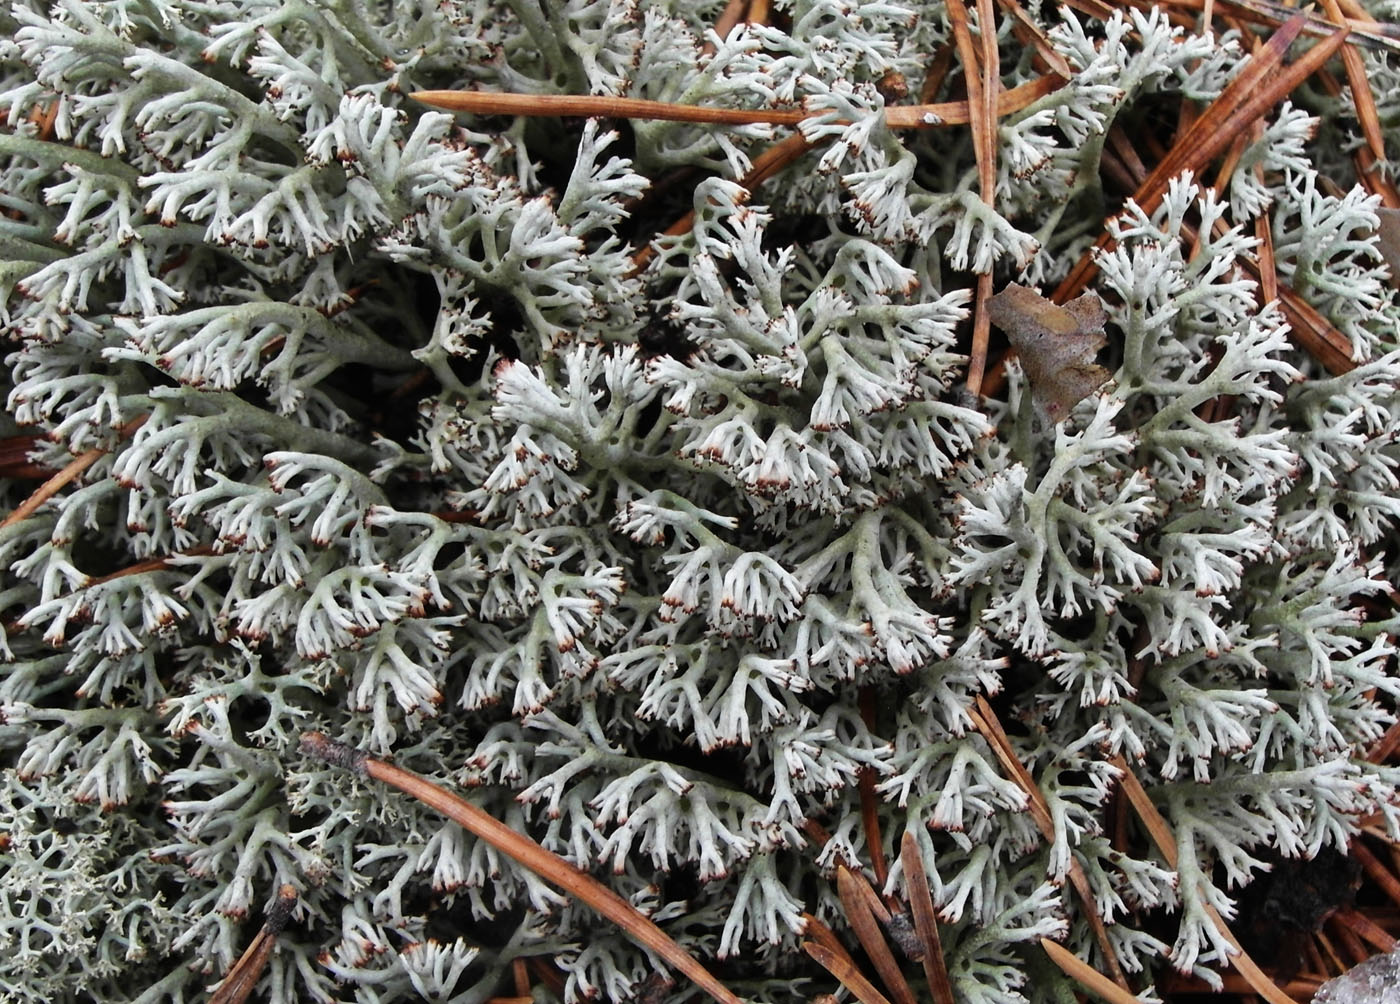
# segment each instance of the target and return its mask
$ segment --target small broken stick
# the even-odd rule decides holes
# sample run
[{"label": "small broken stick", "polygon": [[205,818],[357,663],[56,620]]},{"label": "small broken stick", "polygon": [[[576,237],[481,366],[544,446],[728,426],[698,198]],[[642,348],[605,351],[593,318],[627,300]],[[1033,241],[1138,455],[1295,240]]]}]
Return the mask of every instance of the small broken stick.
[{"label": "small broken stick", "polygon": [[1032,397],[1052,424],[1063,420],[1074,406],[1107,381],[1111,375],[1108,370],[1094,362],[1095,354],[1107,343],[1103,328],[1107,318],[1101,301],[1094,293],[1086,293],[1063,306],[1055,304],[1033,289],[1012,283],[986,302],[990,320],[1007,335],[1020,360],[1029,381]]},{"label": "small broken stick", "polygon": [[247,1000],[266,966],[278,936],[289,920],[298,898],[297,890],[288,883],[279,888],[276,899],[268,910],[264,924],[248,947],[229,971],[209,999],[209,1004],[242,1004]]}]

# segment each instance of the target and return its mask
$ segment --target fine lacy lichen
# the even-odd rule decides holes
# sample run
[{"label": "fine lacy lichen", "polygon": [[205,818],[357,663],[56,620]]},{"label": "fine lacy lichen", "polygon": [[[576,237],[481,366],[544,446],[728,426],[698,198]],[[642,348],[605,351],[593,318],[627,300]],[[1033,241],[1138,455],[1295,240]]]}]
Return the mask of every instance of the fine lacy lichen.
[{"label": "fine lacy lichen", "polygon": [[[1093,287],[1107,308],[1111,380],[1053,428],[1036,416],[1015,363],[1003,401],[964,393],[973,269],[1042,287],[1063,276],[1118,207],[1099,180],[1106,130],[1169,101],[1212,99],[1244,62],[1238,38],[1189,37],[1154,13],[1096,22],[1030,5],[1073,79],[999,123],[996,205],[983,205],[966,127],[892,132],[882,114],[892,72],[917,95],[932,51],[952,36],[941,3],[791,0],[772,26],[705,34],[721,4],[595,0],[362,4],[359,0],[20,0],[0,21],[0,300],[8,336],[5,434],[40,433],[32,459],[56,470],[92,450],[98,458],[35,512],[0,529],[0,1001],[198,1001],[237,957],[282,883],[301,895],[259,992],[268,1001],[478,1001],[505,992],[512,959],[541,958],[570,1002],[654,991],[654,963],[622,934],[426,807],[303,759],[295,737],[310,727],[429,775],[613,885],[750,999],[791,1002],[834,985],[796,949],[804,910],[841,929],[835,866],[870,864],[856,781],[870,772],[887,861],[912,833],[932,883],[954,989],[969,1004],[1062,1000],[1069,986],[1037,945],[1048,936],[1105,965],[1066,874],[1081,866],[1117,957],[1146,995],[1166,965],[1215,980],[1229,949],[1213,919],[1272,854],[1300,858],[1340,846],[1375,812],[1397,829],[1396,773],[1362,757],[1393,720],[1400,313],[1374,245],[1376,201],[1350,185],[1348,106],[1309,91],[1274,111],[1220,195],[1182,177],[1151,214],[1127,205]],[[755,192],[737,182],[779,131],[766,125],[453,118],[405,98],[419,88],[614,95],[730,107],[808,107],[810,154]],[[1299,348],[1240,268],[1259,215],[1269,217],[1279,276],[1351,341],[1356,368],[1330,376]],[[1103,827],[1121,753],[1176,834],[1175,870],[1142,838],[1116,847]],[[991,696],[1054,822],[1048,841],[967,712],[977,694]],[[1006,89],[1040,75],[1006,18],[998,27]],[[632,255],[690,209],[694,224],[636,270]],[[1384,122],[1400,122],[1400,87],[1377,86]],[[1368,72],[1392,80],[1396,69],[1367,52]],[[35,487],[4,485],[7,512]]]}]

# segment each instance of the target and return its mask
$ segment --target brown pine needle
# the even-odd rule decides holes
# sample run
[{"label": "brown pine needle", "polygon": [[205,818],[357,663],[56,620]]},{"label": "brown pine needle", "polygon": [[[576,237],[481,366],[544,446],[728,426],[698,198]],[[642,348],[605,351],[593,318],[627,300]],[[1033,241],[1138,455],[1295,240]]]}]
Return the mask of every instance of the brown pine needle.
[{"label": "brown pine needle", "polygon": [[332,740],[320,732],[310,731],[302,734],[300,744],[302,751],[331,765],[359,773],[393,786],[435,809],[493,847],[615,923],[637,943],[659,956],[722,1004],[741,1004],[739,999],[657,925],[611,889],[567,861],[468,802],[417,775]]},{"label": "brown pine needle", "polygon": [[[1291,336],[1333,375],[1348,372],[1357,365],[1352,358],[1353,348],[1344,336],[1313,307],[1289,286],[1279,285],[1280,305],[1291,327]],[[1246,270],[1257,277],[1258,266],[1251,257],[1241,257]]]},{"label": "brown pine needle", "polygon": [[925,79],[920,91],[920,103],[927,104],[933,102],[940,91],[952,66],[956,51],[954,45],[944,42],[935,51],[929,63]]},{"label": "brown pine needle", "polygon": [[1257,254],[1260,291],[1259,300],[1265,304],[1279,299],[1280,287],[1270,223],[1267,213],[1261,213],[1254,221],[1255,236],[1258,242]]},{"label": "brown pine needle", "polygon": [[55,101],[35,105],[30,111],[29,120],[38,127],[38,138],[45,141],[52,140],[54,133],[54,128],[59,108],[59,103]]},{"label": "brown pine needle", "polygon": [[923,943],[924,955],[922,962],[932,997],[932,1004],[956,1004],[946,967],[938,931],[937,918],[921,856],[914,835],[906,830],[901,841],[901,859],[910,908],[918,935]]},{"label": "brown pine needle", "polygon": [[[1168,181],[1196,165],[1204,165],[1234,139],[1234,133],[1222,133],[1221,126],[1247,104],[1250,95],[1280,66],[1288,48],[1302,30],[1304,20],[1300,15],[1282,27],[1254,52],[1245,67],[1200,116],[1196,118],[1139,187],[1133,199],[1149,213],[1165,193]],[[1211,149],[1209,154],[1202,154],[1202,149]]]},{"label": "brown pine needle", "polygon": [[[891,129],[924,128],[969,124],[972,120],[968,100],[925,105],[893,106],[885,110],[886,123]],[[1017,87],[1001,92],[995,99],[995,116],[999,118],[1019,111],[1063,86],[1064,81],[1053,74],[1045,74]]]},{"label": "brown pine needle", "polygon": [[1053,839],[1053,824],[1047,805],[1034,780],[1016,755],[993,710],[980,695],[967,712],[975,727],[987,742],[1012,779],[1029,797],[1029,810],[1036,825],[1043,835]]},{"label": "brown pine needle", "polygon": [[1072,76],[1072,72],[1066,60],[1054,49],[1053,45],[1037,23],[1033,20],[1017,0],[997,0],[998,5],[1010,16],[1013,22],[1013,31],[1024,44],[1035,49],[1037,54],[1051,72],[1068,80]]},{"label": "brown pine needle", "polygon": [[1340,0],[1340,5],[1343,11],[1350,17],[1366,24],[1378,24],[1357,0]]},{"label": "brown pine needle", "polygon": [[1365,955],[1364,949],[1353,952],[1351,960],[1345,958],[1323,931],[1319,930],[1314,932],[1313,939],[1321,948],[1324,958],[1325,968],[1330,971],[1345,972],[1353,965],[1363,959]]},{"label": "brown pine needle", "polygon": [[[947,10],[967,86],[974,152],[978,170],[980,192],[983,202],[990,206],[994,204],[996,168],[996,127],[995,100],[999,84],[995,31],[990,0],[978,0],[980,49],[973,43],[967,9],[961,0],[949,0]],[[990,336],[990,319],[985,306],[992,289],[990,272],[978,275],[974,307],[974,322],[967,383],[967,390],[974,396],[980,395]]]},{"label": "brown pine needle", "polygon": [[831,929],[813,915],[805,913],[801,916],[804,922],[803,932],[810,940],[822,946],[836,955],[844,957],[854,967],[854,962],[850,959],[849,954]]},{"label": "brown pine needle", "polygon": [[39,436],[31,434],[22,434],[0,438],[0,478],[11,480],[23,479],[40,480],[48,478],[56,472],[49,468],[29,460],[29,455],[39,443]]},{"label": "brown pine needle", "polygon": [[[1366,759],[1377,764],[1383,763],[1400,745],[1400,720],[1390,726],[1380,739],[1367,751]],[[1397,906],[1400,906],[1400,899],[1397,899]]]},{"label": "brown pine needle", "polygon": [[[1353,908],[1342,908],[1333,916],[1337,923],[1365,943],[1382,952],[1391,952],[1396,946],[1397,940],[1367,916]],[[1364,955],[1368,957],[1373,953],[1367,950]]]},{"label": "brown pine needle", "polygon": [[[1367,144],[1357,148],[1352,154],[1358,178],[1369,193],[1380,196],[1384,205],[1389,208],[1400,208],[1400,191],[1384,174],[1380,169],[1378,160]],[[1323,69],[1318,72],[1317,77],[1325,92],[1332,97],[1339,97],[1342,92],[1341,84],[1328,70]]]},{"label": "brown pine needle", "polygon": [[[426,91],[412,93],[413,98],[438,107],[485,114],[486,99],[507,98],[513,109],[508,113],[528,116],[587,115],[620,115],[624,117],[661,118],[677,121],[707,121],[691,112],[735,112],[747,116],[762,114],[730,109],[707,109],[696,106],[624,99],[553,95],[486,94],[479,104],[476,97],[482,92]],[[968,101],[888,107],[885,112],[886,124],[893,129],[915,129],[967,124],[972,120]],[[751,191],[798,159],[812,144],[799,132],[772,146],[753,161],[750,171],[737,183]],[[1057,89],[1065,82],[1050,73],[999,95],[995,108],[997,117],[1016,113]],[[662,232],[661,236],[680,236],[693,228],[694,214],[692,210]],[[656,252],[649,244],[633,253],[633,276],[645,268]],[[626,101],[639,110],[635,114],[617,110],[616,102]],[[569,111],[559,110],[564,101],[581,110]],[[648,113],[659,108],[669,110],[666,115]],[[794,113],[799,121],[810,116],[806,112]],[[754,117],[743,121],[763,121]]]},{"label": "brown pine needle", "polygon": [[[0,523],[0,530],[29,517],[50,498],[75,479],[109,451],[105,448],[94,448],[80,455],[42,484]],[[134,433],[150,417],[143,415],[122,426],[118,433],[120,438],[125,439]]]},{"label": "brown pine needle", "polygon": [[[1360,52],[1352,44],[1342,48],[1341,56],[1349,84],[1352,90],[1352,99],[1360,129],[1372,154],[1379,160],[1385,160],[1385,150],[1379,115]],[[1322,0],[1323,7],[1332,21],[1337,24],[1347,23],[1337,0]]]},{"label": "brown pine needle", "polygon": [[[579,95],[538,95],[492,92],[438,90],[414,92],[408,96],[425,104],[449,110],[475,114],[545,117],[615,117],[718,124],[756,124],[795,125],[816,115],[802,109],[733,109],[626,98]],[[932,104],[891,106],[885,110],[886,124],[893,129],[922,129],[968,124],[972,120],[967,100]],[[1062,86],[1064,81],[1051,73],[999,94],[995,104],[995,115],[1002,116],[1017,112]]]},{"label": "brown pine needle", "polygon": [[[988,202],[994,196],[995,174],[995,114],[987,103],[996,97],[996,78],[988,79],[985,66],[980,65],[978,50],[972,39],[968,12],[962,0],[948,0],[947,11],[963,70],[968,94],[969,113],[971,117],[973,147],[978,170],[980,190],[984,202]],[[982,25],[981,30],[985,35],[991,32],[990,26]],[[986,0],[979,0],[979,17],[982,5]]]},{"label": "brown pine needle", "polygon": [[813,941],[805,941],[801,944],[806,953],[826,969],[863,1004],[892,1004],[861,973],[848,957],[836,953],[826,946]]},{"label": "brown pine needle", "polygon": [[[1254,140],[1254,128],[1238,134],[1228,147],[1217,172],[1212,188],[1219,197],[1225,195],[1231,180],[1242,156],[1248,146]],[[1219,221],[1223,227],[1225,221]],[[1259,119],[1254,124],[1259,125]]]},{"label": "brown pine needle", "polygon": [[994,4],[994,0],[976,0],[978,19],[978,65],[981,69],[983,100],[989,122],[996,117],[992,114],[996,97],[1001,87],[998,42],[998,31]]},{"label": "brown pine needle", "polygon": [[1366,146],[1357,148],[1353,155],[1353,159],[1358,176],[1369,193],[1379,195],[1385,208],[1400,209],[1400,189],[1383,173],[1379,162]]},{"label": "brown pine needle", "polygon": [[511,962],[513,984],[516,996],[528,999],[530,998],[530,982],[528,968],[523,958],[516,958]]},{"label": "brown pine needle", "polygon": [[[1258,266],[1259,298],[1261,305],[1270,303],[1279,299],[1281,285],[1277,271],[1276,258],[1268,212],[1261,212],[1254,220],[1255,237],[1257,241],[1256,258]],[[1252,141],[1257,141],[1262,138],[1264,131],[1264,123],[1258,119],[1251,130]],[[1254,172],[1257,179],[1263,180],[1263,165],[1255,165]]]},{"label": "brown pine needle", "polygon": [[[1305,947],[1306,963],[1310,968],[1307,975],[1316,977],[1316,984],[1319,985],[1326,980],[1329,969],[1327,961],[1323,956],[1321,932],[1316,932],[1318,936],[1308,939]],[[1284,990],[1292,996],[1301,996],[1292,989],[1291,985],[1285,985]],[[1310,999],[1314,995],[1310,992],[1305,995],[1301,995],[1304,1000]],[[1239,980],[1238,975],[1232,973],[1226,976],[1227,980],[1232,976]]]},{"label": "brown pine needle", "polygon": [[[1400,52],[1400,41],[1393,26],[1377,22],[1357,4],[1349,0],[1343,0],[1341,7],[1347,16],[1339,22],[1325,18],[1312,11],[1303,12],[1307,20],[1303,32],[1311,37],[1327,37],[1341,27],[1349,28],[1352,33],[1351,43],[1376,50]],[[1247,23],[1276,27],[1300,12],[1290,4],[1269,0],[1210,0],[1220,13]],[[1202,10],[1206,0],[1157,0],[1157,6],[1170,10]],[[1135,2],[1136,6],[1146,9],[1150,4],[1143,2]]]},{"label": "brown pine needle", "polygon": [[[1303,25],[1300,15],[1282,27],[1265,44],[1259,54],[1266,67],[1257,75],[1241,74],[1253,78],[1251,84],[1238,95],[1244,100],[1235,107],[1217,100],[1197,122],[1189,136],[1183,138],[1164,163],[1180,162],[1164,170],[1159,164],[1160,177],[1149,176],[1139,204],[1154,208],[1165,191],[1167,179],[1189,169],[1199,175],[1203,167],[1223,151],[1238,133],[1245,130],[1298,87],[1344,45],[1348,33],[1343,29],[1315,45],[1293,63],[1279,70],[1283,54]],[[1264,59],[1264,52],[1275,53],[1278,58]]]},{"label": "brown pine needle", "polygon": [[1373,854],[1359,838],[1353,838],[1350,847],[1350,854],[1360,865],[1367,875],[1396,907],[1400,907],[1400,879]]},{"label": "brown pine needle", "polygon": [[[1017,756],[994,711],[980,694],[967,712],[975,727],[991,747],[1011,779],[1029,795],[1031,817],[1046,840],[1052,843],[1055,838],[1053,822],[1044,795]],[[1084,909],[1084,914],[1115,983],[1127,990],[1127,981],[1107,936],[1099,910],[1086,876],[1078,862],[1071,858],[1068,875]]]},{"label": "brown pine needle", "polygon": [[858,777],[858,797],[861,811],[862,827],[866,840],[867,849],[877,882],[883,887],[888,875],[888,866],[886,862],[881,841],[878,813],[878,803],[875,791],[876,776],[873,768],[861,768]]},{"label": "brown pine needle", "polygon": [[[1220,137],[1222,146],[1234,138],[1221,130],[1222,123],[1244,103],[1249,92],[1280,64],[1284,55],[1301,30],[1303,21],[1300,15],[1277,31],[1266,44],[1252,54],[1250,61],[1202,114],[1181,135],[1157,166],[1139,185],[1132,198],[1146,212],[1151,212],[1167,189],[1169,181],[1189,168],[1192,163],[1205,163],[1214,156],[1196,158],[1195,153],[1208,136]],[[1106,231],[1097,241],[1094,249],[1085,252],[1051,297],[1053,302],[1064,303],[1081,293],[1098,271],[1093,250],[1106,250],[1114,244]]]},{"label": "brown pine needle", "polygon": [[[1208,994],[1214,996],[1221,994],[1252,994],[1253,990],[1243,977],[1232,971],[1220,975],[1223,986],[1216,988],[1198,977],[1184,975],[1173,970],[1169,970],[1162,974],[1157,984],[1160,994]],[[1315,978],[1297,977],[1285,984],[1282,989],[1295,1001],[1309,1001],[1323,981]]]},{"label": "brown pine needle", "polygon": [[859,887],[865,881],[842,865],[837,868],[837,882],[838,894],[852,929],[896,1004],[916,1004],[916,1000],[888,946],[867,898]]},{"label": "brown pine needle", "polygon": [[1096,994],[1112,1004],[1141,1004],[1137,997],[1098,972],[1065,948],[1047,938],[1041,938],[1040,944],[1055,965],[1069,977],[1091,992]]},{"label": "brown pine needle", "polygon": [[1066,0],[1065,5],[1075,10],[1102,21],[1110,20],[1116,12],[1116,8],[1099,0]]},{"label": "brown pine needle", "polygon": [[1130,179],[1130,188],[1135,190],[1147,176],[1149,172],[1140,157],[1137,149],[1119,125],[1115,125],[1111,128],[1107,138],[1109,151],[1114,155]]},{"label": "brown pine needle", "polygon": [[242,1004],[248,999],[266,967],[279,935],[289,920],[298,898],[298,893],[293,886],[285,884],[279,888],[276,899],[268,911],[266,919],[260,930],[209,998],[209,1004]]},{"label": "brown pine needle", "polygon": [[978,275],[974,300],[975,306],[974,323],[967,381],[967,390],[975,397],[982,394],[990,337],[990,316],[985,304],[992,294],[992,273],[983,273]]},{"label": "brown pine needle", "polygon": [[995,15],[992,0],[976,0],[978,16],[978,64],[981,74],[979,102],[974,106],[969,91],[969,110],[973,117],[972,126],[975,134],[982,133],[984,158],[978,162],[982,199],[988,206],[994,205],[996,190],[997,121],[996,104],[1001,87]]},{"label": "brown pine needle", "polygon": [[[962,101],[929,105],[899,106],[886,108],[886,122],[892,128],[927,128],[936,125],[961,125],[970,122],[969,102]],[[771,147],[754,159],[751,169],[738,183],[750,192],[794,162],[813,145],[802,134],[796,133]],[[1019,111],[1058,88],[1062,82],[1052,75],[1046,75],[1002,94],[997,104],[997,115],[1002,116]],[[694,212],[690,211],[664,231],[660,236],[680,236],[690,231],[694,224]],[[637,250],[632,257],[634,275],[644,269],[655,254],[654,247],[648,245]]]},{"label": "brown pine needle", "polygon": [[[722,40],[743,20],[748,6],[748,0],[729,0],[717,18],[713,26],[716,35]],[[715,51],[714,46],[707,41],[703,48],[704,52],[711,54]]]},{"label": "brown pine needle", "polygon": [[[1197,172],[1222,152],[1238,132],[1246,129],[1311,75],[1346,41],[1344,30],[1316,45],[1294,63],[1279,71],[1283,55],[1304,26],[1304,18],[1299,14],[1282,27],[1255,53],[1245,68],[1178,141],[1136,191],[1132,200],[1149,214],[1159,204],[1170,180],[1188,169]],[[1097,271],[1092,250],[1086,251],[1050,299],[1062,304],[1084,290]],[[1106,232],[1095,246],[1104,250],[1113,244]]]},{"label": "brown pine needle", "polygon": [[1165,819],[1157,810],[1124,758],[1120,755],[1112,761],[1120,772],[1120,789],[1125,793],[1153,843],[1169,868],[1175,871],[1178,867],[1175,840]]},{"label": "brown pine needle", "polygon": [[589,95],[527,94],[475,91],[431,90],[414,92],[410,96],[419,102],[448,110],[483,115],[500,115],[550,117],[609,117],[719,124],[763,124],[795,125],[812,115],[801,109],[744,109],[682,104],[641,99]]},{"label": "brown pine needle", "polygon": [[[1166,821],[1161,815],[1121,755],[1112,760],[1120,772],[1120,785],[1164,860],[1171,869],[1178,870],[1176,842]],[[1203,903],[1204,911],[1218,931],[1237,953],[1229,959],[1231,964],[1255,992],[1272,1004],[1297,1004],[1263,972],[1243,948],[1216,909],[1208,903]]]},{"label": "brown pine needle", "polygon": [[120,578],[152,571],[162,570],[171,566],[172,561],[182,558],[208,556],[216,553],[215,548],[209,545],[201,545],[187,550],[159,557],[149,558],[87,581],[82,588],[88,588],[104,584]]},{"label": "brown pine needle", "polygon": [[[753,161],[750,169],[737,183],[750,193],[765,181],[774,176],[801,157],[813,145],[799,131],[768,148]],[[694,227],[695,213],[692,209],[661,233],[660,237],[677,237],[689,232]],[[655,246],[650,242],[633,253],[632,258],[633,267],[631,275],[635,275],[644,269],[655,255]]]},{"label": "brown pine needle", "polygon": [[[893,921],[894,913],[872,886],[862,873],[853,871],[847,867],[855,879],[854,887],[865,902],[872,915],[882,927],[886,927]],[[846,867],[844,864],[838,867]]]},{"label": "brown pine needle", "polygon": [[[878,802],[875,791],[876,776],[873,768],[865,767],[860,770],[857,785],[863,832],[876,884],[882,889],[886,886],[888,877],[888,866],[885,858],[878,814]],[[858,689],[858,706],[862,720],[867,728],[874,732],[876,713],[874,688],[867,686]]]},{"label": "brown pine needle", "polygon": [[[1356,933],[1339,919],[1338,916],[1334,915],[1327,918],[1324,924],[1324,930],[1329,931],[1345,950],[1348,960],[1347,968],[1361,963],[1368,959],[1373,953]],[[1319,938],[1323,937],[1322,931],[1315,935]]]},{"label": "brown pine needle", "polygon": [[565,990],[565,980],[559,969],[551,962],[539,957],[532,957],[525,960],[530,970],[538,980],[544,984],[549,991],[553,993],[555,997],[562,998]]}]

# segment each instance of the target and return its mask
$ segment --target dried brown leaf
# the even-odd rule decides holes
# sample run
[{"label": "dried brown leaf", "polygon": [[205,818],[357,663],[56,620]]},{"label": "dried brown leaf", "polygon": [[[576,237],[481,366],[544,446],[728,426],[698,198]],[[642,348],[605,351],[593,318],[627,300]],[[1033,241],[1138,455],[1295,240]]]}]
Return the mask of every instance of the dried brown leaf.
[{"label": "dried brown leaf", "polygon": [[1102,329],[1107,318],[1096,294],[1087,293],[1063,306],[1057,305],[1030,288],[1013,284],[987,300],[988,314],[993,324],[1005,332],[1016,350],[1029,381],[1033,398],[1052,423],[1061,421],[1077,403],[1106,382],[1110,376],[1109,371],[1094,362],[1094,357],[1107,341]]},{"label": "dried brown leaf", "polygon": [[1377,247],[1389,270],[1391,285],[1400,286],[1400,209],[1382,208],[1376,210],[1380,221],[1377,230]]}]

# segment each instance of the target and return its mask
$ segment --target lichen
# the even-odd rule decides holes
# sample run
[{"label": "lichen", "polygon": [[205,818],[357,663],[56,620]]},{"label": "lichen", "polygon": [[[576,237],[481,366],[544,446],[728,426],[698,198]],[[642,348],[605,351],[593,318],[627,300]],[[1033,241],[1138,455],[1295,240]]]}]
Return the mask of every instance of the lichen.
[{"label": "lichen", "polygon": [[[359,0],[22,0],[0,18],[0,304],[8,336],[6,433],[38,433],[30,460],[78,476],[0,531],[0,1000],[194,1001],[231,966],[284,883],[300,895],[259,990],[265,1000],[479,1001],[501,992],[514,959],[541,959],[569,1002],[655,991],[652,960],[574,901],[426,808],[302,757],[295,741],[310,728],[433,777],[613,886],[750,999],[786,1001],[833,986],[796,948],[806,911],[842,929],[834,871],[890,859],[912,833],[930,879],[955,990],[970,1004],[1056,1001],[1070,984],[1039,955],[1044,936],[1105,964],[1068,874],[1081,868],[1117,958],[1146,996],[1166,965],[1215,980],[1231,949],[1215,921],[1272,852],[1297,858],[1340,847],[1376,812],[1397,831],[1396,772],[1363,757],[1394,719],[1395,517],[1400,514],[1400,310],[1375,246],[1376,206],[1305,110],[1285,102],[1243,147],[1226,193],[1181,176],[1150,213],[1128,201],[1096,259],[1112,377],[1053,425],[1035,414],[1014,360],[1001,398],[965,391],[974,270],[1045,288],[1066,275],[1118,207],[1100,177],[1108,131],[1169,101],[1213,99],[1243,63],[1238,36],[1188,36],[1157,12],[1096,21],[1030,6],[1072,78],[999,122],[995,204],[984,205],[966,126],[893,131],[883,116],[891,73],[917,95],[932,51],[952,37],[942,3],[791,0],[774,23],[706,33],[719,5],[588,0],[362,4]],[[774,126],[451,117],[405,97],[428,87],[616,96],[736,108],[806,108],[810,152],[773,182],[739,183],[779,130]],[[1353,367],[1326,373],[1244,271],[1258,217],[1268,218],[1278,276],[1348,340]],[[1177,862],[1104,830],[1121,754],[1173,829]],[[978,694],[991,698],[1050,812],[1050,840],[968,712]],[[1036,79],[1035,53],[1000,21],[1003,88]],[[883,848],[867,847],[860,779],[874,795]],[[17,479],[0,489],[13,510],[36,486]]]}]

